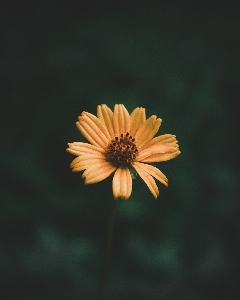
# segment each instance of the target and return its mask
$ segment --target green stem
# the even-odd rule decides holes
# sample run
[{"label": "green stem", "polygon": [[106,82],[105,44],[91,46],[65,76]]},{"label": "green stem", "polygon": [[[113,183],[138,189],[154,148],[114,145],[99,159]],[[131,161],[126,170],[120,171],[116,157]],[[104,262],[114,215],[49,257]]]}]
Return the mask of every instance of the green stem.
[{"label": "green stem", "polygon": [[103,298],[104,289],[106,284],[107,275],[109,264],[111,253],[113,236],[114,222],[115,212],[116,202],[118,201],[111,199],[110,216],[109,221],[109,225],[108,234],[106,251],[105,255],[105,259],[103,269],[100,280],[99,284],[97,300],[102,300]]}]

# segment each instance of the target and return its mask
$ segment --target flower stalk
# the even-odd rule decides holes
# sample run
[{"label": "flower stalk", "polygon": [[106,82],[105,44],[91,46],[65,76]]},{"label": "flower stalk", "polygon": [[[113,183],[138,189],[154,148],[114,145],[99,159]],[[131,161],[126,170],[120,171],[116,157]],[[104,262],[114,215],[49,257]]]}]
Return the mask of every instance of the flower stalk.
[{"label": "flower stalk", "polygon": [[106,247],[105,258],[102,273],[100,278],[98,291],[97,300],[101,300],[103,299],[104,291],[106,285],[107,275],[109,267],[110,257],[111,257],[112,243],[113,237],[114,225],[115,213],[116,203],[117,201],[113,199],[111,199],[110,208],[109,226],[108,230],[107,245]]}]

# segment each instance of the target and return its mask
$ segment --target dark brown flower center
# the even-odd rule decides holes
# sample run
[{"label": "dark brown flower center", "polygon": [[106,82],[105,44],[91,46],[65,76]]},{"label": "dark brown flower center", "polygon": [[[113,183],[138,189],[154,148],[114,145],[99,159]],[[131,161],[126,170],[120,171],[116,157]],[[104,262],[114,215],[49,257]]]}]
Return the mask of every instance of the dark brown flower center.
[{"label": "dark brown flower center", "polygon": [[109,161],[113,164],[117,166],[127,166],[131,164],[136,158],[138,151],[136,144],[134,143],[135,139],[127,132],[125,135],[121,134],[120,137],[115,137],[115,139],[111,141],[111,142],[108,147],[106,153],[106,157],[107,161]]}]

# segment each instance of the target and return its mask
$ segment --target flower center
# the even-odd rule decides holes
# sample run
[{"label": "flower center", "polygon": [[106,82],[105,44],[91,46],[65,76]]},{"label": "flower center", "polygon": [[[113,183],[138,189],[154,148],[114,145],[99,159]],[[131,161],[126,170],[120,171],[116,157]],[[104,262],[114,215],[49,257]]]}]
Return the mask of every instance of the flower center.
[{"label": "flower center", "polygon": [[108,161],[117,166],[126,166],[130,164],[135,160],[138,153],[138,150],[136,144],[134,143],[135,139],[127,132],[125,135],[121,134],[120,137],[115,137],[115,139],[111,141],[107,149],[106,153],[106,157]]}]

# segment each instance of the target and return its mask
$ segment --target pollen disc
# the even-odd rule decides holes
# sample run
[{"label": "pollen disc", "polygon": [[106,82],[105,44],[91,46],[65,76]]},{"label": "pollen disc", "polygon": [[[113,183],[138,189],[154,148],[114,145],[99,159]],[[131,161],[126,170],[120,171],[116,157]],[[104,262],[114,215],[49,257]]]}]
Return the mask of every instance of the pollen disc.
[{"label": "pollen disc", "polygon": [[127,166],[131,164],[136,158],[138,153],[138,151],[137,147],[135,143],[135,139],[127,132],[125,135],[121,134],[120,137],[115,136],[115,139],[111,141],[107,149],[106,153],[106,157],[108,161],[117,166]]}]

